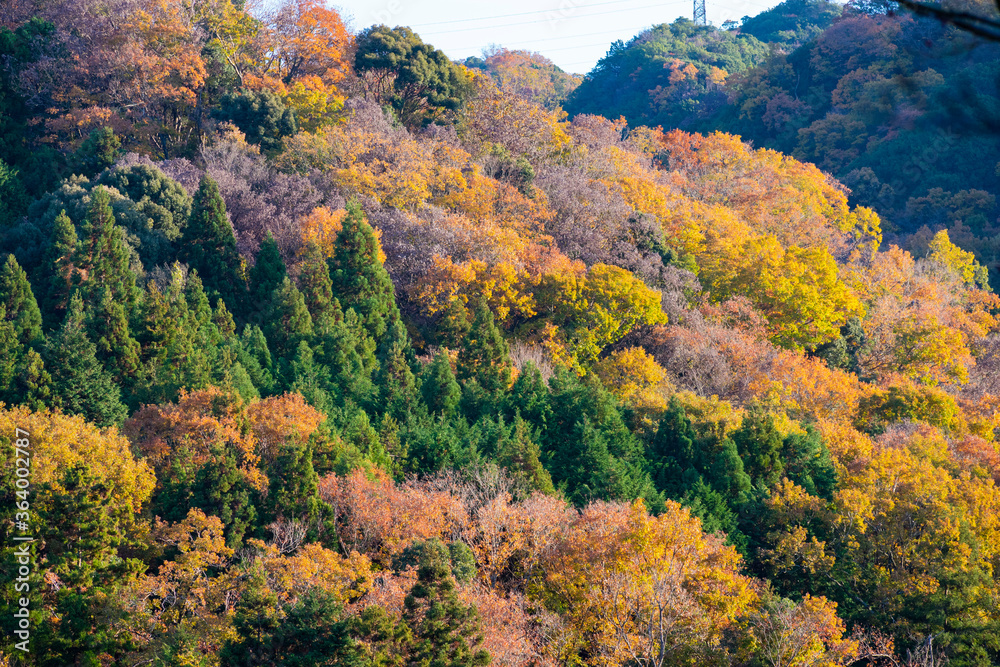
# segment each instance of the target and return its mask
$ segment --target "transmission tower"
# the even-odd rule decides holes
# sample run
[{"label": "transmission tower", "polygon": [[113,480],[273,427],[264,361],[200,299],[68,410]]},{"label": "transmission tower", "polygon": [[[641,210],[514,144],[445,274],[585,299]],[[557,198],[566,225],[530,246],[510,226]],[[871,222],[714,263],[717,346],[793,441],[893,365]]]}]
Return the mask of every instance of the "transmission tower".
[{"label": "transmission tower", "polygon": [[706,8],[705,0],[694,0],[694,23],[697,25],[707,25]]}]

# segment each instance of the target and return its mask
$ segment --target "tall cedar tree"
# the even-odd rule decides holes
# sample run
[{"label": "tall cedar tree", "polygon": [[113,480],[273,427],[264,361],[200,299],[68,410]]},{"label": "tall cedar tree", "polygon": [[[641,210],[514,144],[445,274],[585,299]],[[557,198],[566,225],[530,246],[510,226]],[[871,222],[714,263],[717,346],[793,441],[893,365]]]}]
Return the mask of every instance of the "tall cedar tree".
[{"label": "tall cedar tree", "polygon": [[254,265],[249,272],[249,297],[247,307],[248,315],[255,319],[259,319],[266,315],[267,308],[274,290],[281,286],[287,274],[286,266],[282,259],[277,245],[269,231],[259,250]]},{"label": "tall cedar tree", "polygon": [[25,346],[39,343],[42,335],[42,320],[40,311],[26,274],[20,266],[13,255],[8,255],[0,272],[0,306],[5,307],[6,319],[12,323],[19,343]]},{"label": "tall cedar tree", "polygon": [[512,477],[528,489],[550,494],[555,492],[550,474],[544,467],[541,460],[541,452],[529,424],[518,415],[510,426],[505,426],[502,417],[498,424],[499,434],[495,437],[494,456],[497,463],[508,470]]},{"label": "tall cedar tree", "polygon": [[540,370],[533,362],[528,361],[522,369],[510,390],[502,402],[503,413],[509,421],[518,415],[544,434],[552,417],[552,410],[549,398],[549,392]]},{"label": "tall cedar tree", "polygon": [[328,415],[334,406],[334,399],[330,391],[330,374],[329,367],[316,361],[314,352],[309,344],[303,340],[299,344],[296,354],[288,363],[285,373],[286,378],[285,383],[289,391],[301,394],[307,403]]},{"label": "tall cedar tree", "polygon": [[314,333],[313,323],[302,294],[286,275],[278,287],[272,292],[265,330],[270,350],[280,359],[287,359],[295,355],[301,342],[310,342]]},{"label": "tall cedar tree", "polygon": [[14,381],[20,361],[24,354],[24,346],[19,342],[14,325],[6,317],[6,309],[0,304],[0,394],[5,398],[11,393],[14,387]]},{"label": "tall cedar tree", "polygon": [[43,342],[41,323],[41,315],[25,273],[20,267],[13,255],[9,255],[0,271],[0,401],[12,404],[26,404],[37,410],[51,401],[51,377],[44,368],[43,361],[34,347],[40,347]]},{"label": "tall cedar tree", "polygon": [[244,535],[255,528],[257,513],[255,505],[256,493],[249,483],[237,460],[237,453],[232,445],[222,444],[212,448],[212,458],[197,471],[191,490],[190,506],[199,508],[207,514],[219,517],[224,526],[227,546],[235,549],[241,546]]},{"label": "tall cedar tree", "polygon": [[324,326],[318,347],[322,351],[321,362],[331,371],[332,393],[336,404],[341,407],[351,404],[359,406],[368,405],[377,398],[373,374],[378,366],[375,341],[369,336],[360,319],[353,309],[341,312],[338,300],[334,299],[330,308],[331,317],[319,323]]},{"label": "tall cedar tree", "polygon": [[656,433],[650,445],[647,457],[649,469],[654,482],[658,489],[667,493],[669,497],[678,498],[684,494],[682,478],[684,472],[697,467],[696,456],[696,435],[683,407],[673,398],[662,416]]},{"label": "tall cedar tree", "polygon": [[476,667],[484,667],[490,663],[492,657],[485,651],[477,648],[482,642],[478,612],[474,606],[462,604],[456,593],[456,583],[451,570],[449,549],[441,542],[434,539],[424,542],[417,572],[417,580],[404,600],[403,618],[413,632],[406,663],[413,667],[429,665]]},{"label": "tall cedar tree", "polygon": [[379,244],[373,229],[368,223],[359,204],[355,200],[347,203],[347,213],[336,239],[333,257],[329,261],[333,292],[345,311],[349,308],[354,309],[361,318],[368,333],[376,340],[381,340],[391,324],[399,318],[392,281],[379,256]]},{"label": "tall cedar tree", "polygon": [[421,392],[425,405],[431,414],[442,415],[450,418],[456,413],[461,397],[461,390],[455,378],[449,355],[444,350],[440,350],[431,363],[426,366],[422,374]]},{"label": "tall cedar tree", "polygon": [[732,438],[736,445],[746,471],[755,486],[771,488],[777,485],[784,473],[784,467],[781,455],[783,439],[774,422],[773,416],[762,409],[756,408],[748,411],[740,428],[734,432]]},{"label": "tall cedar tree", "polygon": [[127,417],[126,409],[120,400],[121,390],[96,357],[96,348],[88,337],[84,321],[82,299],[75,295],[71,300],[65,321],[59,330],[50,337],[45,348],[45,361],[51,375],[57,404],[66,413],[83,415],[86,419],[103,427],[120,424]]},{"label": "tall cedar tree", "polygon": [[[278,599],[268,586],[262,568],[256,566],[250,575],[247,590],[236,607],[233,623],[238,640],[229,640],[220,651],[220,667],[324,667],[362,665],[352,637],[355,621],[344,614],[333,593],[317,586],[310,589],[282,611]],[[394,664],[388,662],[371,664]]]},{"label": "tall cedar tree", "polygon": [[182,255],[192,269],[197,271],[208,291],[218,293],[234,311],[242,314],[246,292],[241,263],[232,228],[227,218],[225,204],[216,182],[206,174],[202,177],[195,196],[191,216],[183,234]]},{"label": "tall cedar tree", "polygon": [[323,516],[330,516],[329,507],[320,498],[318,492],[319,479],[312,462],[312,445],[290,444],[285,445],[268,472],[269,484],[267,499],[264,512],[264,524],[280,519],[299,520],[309,528],[307,538],[314,542],[318,537],[318,531],[322,529],[321,521]]},{"label": "tall cedar tree", "polygon": [[78,239],[75,227],[64,210],[56,216],[47,247],[41,263],[37,269],[35,284],[40,286],[39,297],[46,331],[56,328],[64,320],[75,275],[74,262],[77,253]]},{"label": "tall cedar tree", "polygon": [[98,358],[118,378],[135,378],[140,368],[139,346],[130,329],[130,322],[134,317],[140,296],[135,274],[130,267],[131,254],[125,242],[123,229],[116,224],[110,203],[110,196],[106,187],[98,186],[92,191],[90,205],[84,227],[84,239],[77,262],[87,277],[81,288],[81,295],[87,307],[89,336],[95,344]]},{"label": "tall cedar tree", "polygon": [[480,300],[476,308],[475,317],[458,355],[457,364],[458,378],[464,380],[475,379],[482,388],[494,398],[499,398],[505,393],[511,384],[512,372],[508,346],[494,322],[493,315],[485,301]]},{"label": "tall cedar tree", "polygon": [[416,382],[407,358],[412,353],[409,337],[401,320],[396,319],[390,326],[380,346],[379,367],[376,377],[376,385],[379,389],[379,398],[378,411],[398,421],[404,420],[413,410],[417,402]]},{"label": "tall cedar tree", "polygon": [[336,311],[340,311],[339,301],[334,308],[334,300],[329,268],[320,246],[314,242],[310,242],[305,249],[302,261],[299,266],[299,288],[303,295],[307,307],[315,323],[323,331],[337,316]]}]

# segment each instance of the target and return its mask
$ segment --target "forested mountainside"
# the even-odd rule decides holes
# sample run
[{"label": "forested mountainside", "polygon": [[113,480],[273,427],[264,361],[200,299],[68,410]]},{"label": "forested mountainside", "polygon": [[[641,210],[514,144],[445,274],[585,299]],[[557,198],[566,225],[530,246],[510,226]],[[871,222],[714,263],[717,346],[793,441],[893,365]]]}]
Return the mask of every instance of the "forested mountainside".
[{"label": "forested mountainside", "polygon": [[[512,665],[991,665],[1000,661],[999,304],[983,262],[955,242],[975,213],[933,228],[910,250],[882,237],[909,224],[856,203],[823,162],[848,158],[818,146],[806,159],[746,143],[735,133],[764,120],[752,106],[725,131],[694,132],[587,113],[567,115],[557,102],[576,83],[538,55],[501,51],[458,65],[406,27],[373,26],[352,34],[337,13],[317,0],[286,0],[266,10],[224,0],[14,0],[0,5],[0,477],[2,665]],[[819,8],[807,25],[765,15],[745,22],[760,37],[675,23],[649,33],[716,69],[693,69],[706,94],[663,98],[667,115],[712,104],[721,119],[741,89],[799,61],[820,69],[836,55],[871,71],[852,90],[863,99],[889,74],[862,57],[869,42],[832,36],[914,30],[912,18]],[[910,126],[855,125],[859,159],[876,154],[875,143],[913,141],[938,118],[892,102]],[[617,46],[571,95],[570,107],[596,88],[614,59],[639,63],[636,44]],[[828,80],[815,74],[801,118],[830,118]],[[963,35],[928,32],[930,50]]]},{"label": "forested mountainside", "polygon": [[[565,104],[570,114],[591,113],[613,118],[624,116],[630,123],[705,132],[720,131],[736,134],[755,146],[771,148],[817,166],[849,188],[850,203],[874,208],[881,215],[888,238],[918,255],[924,255],[934,232],[947,228],[952,240],[990,266],[997,264],[997,167],[1000,162],[1000,136],[995,131],[1000,115],[1000,46],[945,26],[935,20],[887,10],[886,3],[851,3],[846,5],[810,0],[792,0],[722,31],[685,20],[659,25],[610,50]],[[991,3],[944,3],[950,7],[989,17],[997,13]]]}]

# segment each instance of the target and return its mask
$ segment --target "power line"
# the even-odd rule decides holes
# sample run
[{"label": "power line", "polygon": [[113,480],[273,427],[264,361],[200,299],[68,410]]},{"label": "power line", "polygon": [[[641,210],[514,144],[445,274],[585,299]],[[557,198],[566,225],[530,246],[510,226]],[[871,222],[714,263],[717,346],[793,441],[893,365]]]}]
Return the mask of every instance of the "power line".
[{"label": "power line", "polygon": [[[541,39],[536,39],[513,42],[504,42],[496,44],[503,48],[520,45],[531,44],[546,43],[559,40],[582,38],[583,37],[591,37],[597,35],[607,35],[609,31],[599,31],[597,32]],[[458,51],[469,49],[481,48],[483,45],[477,45],[458,47],[452,49]],[[680,0],[685,3],[688,0]]]},{"label": "power line", "polygon": [[[511,42],[498,42],[497,45],[504,48],[513,46],[539,44],[570,39],[574,39],[599,35],[617,34],[604,30],[595,32],[573,35],[567,35],[559,37],[541,38]],[[482,48],[482,44],[457,47],[449,47],[449,50],[461,51],[469,49],[475,49]],[[681,4],[685,4],[690,0],[674,0],[670,2],[663,3],[656,6],[668,6]],[[632,30],[637,33],[644,30],[647,26],[641,26]]]},{"label": "power line", "polygon": [[[428,32],[422,33],[422,36],[431,35],[439,35],[458,32],[466,32],[500,28],[505,27],[543,23],[551,21],[551,19],[545,19],[523,22],[518,22],[503,24],[478,27],[464,28],[441,31]],[[663,3],[652,4],[638,7],[612,10],[608,11],[568,16],[564,18],[578,18],[605,15],[629,11],[635,11],[663,7]]]},{"label": "power line", "polygon": [[[558,10],[545,9],[547,10],[535,10],[524,12],[475,18],[459,19],[446,21],[417,24],[411,24],[410,27],[431,26],[478,21],[491,20],[501,18],[505,18],[550,12]],[[570,9],[578,9],[619,3],[623,0],[608,0],[610,1],[575,6]]]}]

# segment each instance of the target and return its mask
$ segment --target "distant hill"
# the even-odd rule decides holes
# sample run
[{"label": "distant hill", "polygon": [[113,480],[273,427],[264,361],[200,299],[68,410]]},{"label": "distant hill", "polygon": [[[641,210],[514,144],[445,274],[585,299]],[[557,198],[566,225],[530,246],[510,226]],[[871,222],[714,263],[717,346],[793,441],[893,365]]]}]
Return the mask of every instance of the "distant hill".
[{"label": "distant hill", "polygon": [[598,114],[611,118],[625,116],[631,123],[688,128],[715,112],[727,102],[723,85],[730,75],[764,63],[768,55],[769,48],[755,37],[698,25],[687,19],[679,19],[672,23],[657,25],[639,34],[627,43],[616,41],[566,102],[565,107],[571,116],[580,113]]},{"label": "distant hill", "polygon": [[471,57],[464,60],[462,64],[469,68],[484,71],[494,78],[500,87],[523,98],[541,105],[548,109],[552,109],[561,104],[580,83],[581,77],[564,71],[542,55],[525,50],[498,49],[484,54],[485,58]]},{"label": "distant hill", "polygon": [[788,0],[753,17],[745,17],[738,31],[744,35],[750,35],[763,42],[779,45],[788,49],[796,47],[813,39],[834,22],[843,13],[843,5],[825,0]]},{"label": "distant hill", "polygon": [[705,132],[720,130],[737,134],[759,147],[773,148],[820,167],[850,188],[852,203],[871,206],[884,218],[887,238],[923,253],[933,231],[947,227],[955,240],[991,263],[998,259],[996,166],[1000,163],[1000,136],[993,129],[1000,118],[1000,45],[985,43],[932,20],[816,0],[789,0],[728,30],[696,26],[686,19],[654,27],[624,44],[616,43],[567,100],[567,111],[626,118],[631,126],[648,125]]}]

